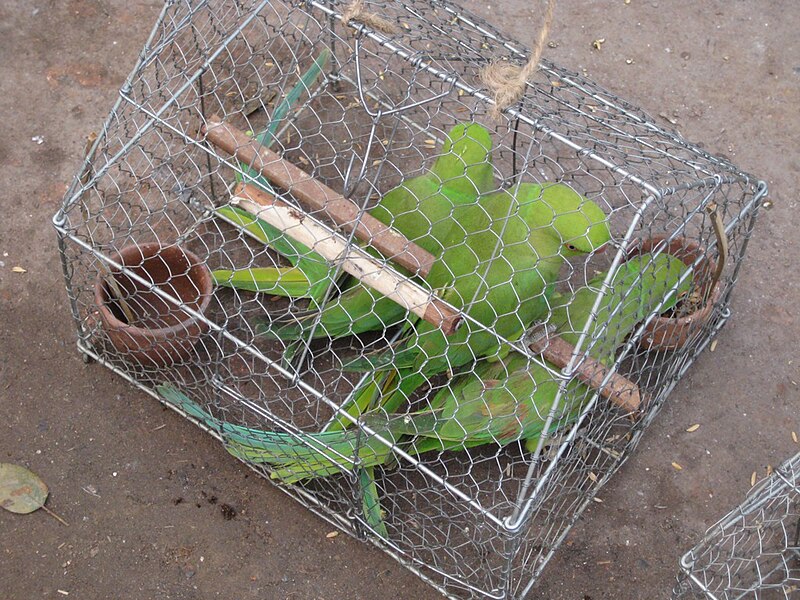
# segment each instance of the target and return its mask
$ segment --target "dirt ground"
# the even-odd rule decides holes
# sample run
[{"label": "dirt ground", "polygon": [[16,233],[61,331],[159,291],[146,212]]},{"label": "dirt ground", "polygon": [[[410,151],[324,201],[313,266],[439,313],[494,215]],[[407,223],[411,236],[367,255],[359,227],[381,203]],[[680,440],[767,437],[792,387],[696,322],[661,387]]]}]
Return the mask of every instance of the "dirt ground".
[{"label": "dirt ground", "polygon": [[[0,510],[0,597],[15,600],[38,598],[248,598],[305,600],[434,598],[436,593],[380,551],[344,536],[326,538],[331,527],[252,474],[209,437],[99,365],[85,365],[76,351],[51,219],[81,156],[84,136],[100,125],[160,9],[159,1],[7,0],[0,4],[0,115],[0,170],[4,187],[0,239],[0,461],[24,464],[41,475],[51,488],[50,507],[70,523],[65,527],[41,511],[23,518]],[[560,0],[547,57],[570,69],[580,71],[654,115],[666,114],[683,135],[768,181],[774,209],[762,213],[732,303],[733,316],[713,353],[706,352],[678,387],[634,454],[572,531],[531,597],[578,600],[668,598],[680,555],[695,543],[705,528],[743,498],[755,470],[759,475],[800,449],[790,435],[800,429],[798,290],[800,154],[800,5],[794,0],[629,0]],[[538,22],[527,0],[491,4],[471,1],[466,5],[521,40],[530,37]],[[591,42],[605,38],[598,51]]]}]

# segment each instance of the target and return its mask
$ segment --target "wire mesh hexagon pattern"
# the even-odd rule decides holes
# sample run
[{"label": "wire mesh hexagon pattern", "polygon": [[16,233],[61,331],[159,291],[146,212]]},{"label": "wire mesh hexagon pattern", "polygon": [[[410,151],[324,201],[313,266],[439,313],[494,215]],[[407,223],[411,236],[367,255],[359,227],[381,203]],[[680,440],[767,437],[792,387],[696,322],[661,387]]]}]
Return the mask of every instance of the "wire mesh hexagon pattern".
[{"label": "wire mesh hexagon pattern", "polygon": [[746,499],[707,531],[702,540],[681,558],[681,571],[673,596],[676,600],[688,598],[729,600],[746,598],[757,599],[796,598],[800,592],[800,453],[788,460],[748,492]]},{"label": "wire mesh hexagon pattern", "polygon": [[451,597],[521,598],[526,596],[576,518],[631,452],[677,382],[730,316],[729,301],[766,185],[657,125],[646,114],[580,76],[542,60],[520,99],[497,116],[480,71],[493,62],[523,63],[528,50],[451,2],[404,0],[363,3],[371,18],[345,13],[352,6],[339,1],[169,1],[54,220],[80,349],[221,439],[225,448],[309,508],[354,536],[371,540]]}]

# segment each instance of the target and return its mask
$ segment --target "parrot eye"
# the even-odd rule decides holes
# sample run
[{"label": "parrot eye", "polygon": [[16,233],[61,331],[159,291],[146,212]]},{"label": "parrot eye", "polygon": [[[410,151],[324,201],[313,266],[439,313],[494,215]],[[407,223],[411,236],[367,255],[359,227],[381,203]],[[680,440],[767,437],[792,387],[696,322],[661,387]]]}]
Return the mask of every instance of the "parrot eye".
[{"label": "parrot eye", "polygon": [[571,251],[577,251],[577,247],[573,244],[569,243],[567,245],[566,243],[566,248]]}]

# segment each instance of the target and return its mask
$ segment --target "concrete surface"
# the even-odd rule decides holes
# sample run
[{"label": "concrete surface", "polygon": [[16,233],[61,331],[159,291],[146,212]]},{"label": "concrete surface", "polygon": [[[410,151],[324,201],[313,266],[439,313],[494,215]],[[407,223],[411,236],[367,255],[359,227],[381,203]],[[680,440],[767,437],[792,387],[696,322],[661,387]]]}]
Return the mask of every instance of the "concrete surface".
[{"label": "concrete surface", "polygon": [[[99,365],[84,365],[77,354],[50,219],[81,156],[84,136],[102,121],[160,8],[159,2],[7,0],[0,5],[0,115],[0,166],[4,190],[0,207],[0,461],[29,465],[52,489],[48,505],[70,523],[66,528],[43,512],[23,517],[0,511],[0,598],[110,598],[419,599],[436,597],[433,591],[382,553],[343,536],[325,538],[330,528],[227,455],[215,441]],[[586,511],[531,597],[582,600],[668,598],[679,556],[694,543],[705,528],[742,499],[752,477],[798,450],[790,432],[800,432],[798,374],[798,192],[800,181],[800,5],[794,0],[658,0],[560,0],[547,57],[573,70],[585,69],[590,77],[653,114],[674,117],[682,134],[768,181],[775,209],[762,213],[733,302],[733,316],[714,353],[706,353],[677,388],[635,454],[601,494],[605,502]],[[492,5],[470,1],[468,7],[524,40],[538,23],[528,1],[515,0]],[[606,39],[599,51],[591,46],[598,37]],[[694,422],[701,425],[693,434],[685,431]]]}]

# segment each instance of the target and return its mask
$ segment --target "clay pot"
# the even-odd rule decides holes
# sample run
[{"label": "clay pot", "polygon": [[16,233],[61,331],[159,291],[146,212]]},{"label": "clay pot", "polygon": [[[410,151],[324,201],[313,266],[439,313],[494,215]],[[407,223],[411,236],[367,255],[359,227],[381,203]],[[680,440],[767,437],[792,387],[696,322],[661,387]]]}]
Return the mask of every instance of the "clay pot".
[{"label": "clay pot", "polygon": [[[704,326],[712,315],[715,305],[720,299],[721,287],[718,281],[713,290],[709,290],[716,267],[716,262],[706,256],[694,270],[694,289],[698,296],[706,299],[705,303],[689,314],[682,314],[678,316],[659,316],[649,322],[639,342],[640,346],[648,350],[674,350],[684,347]],[[664,247],[665,252],[679,259],[688,266],[692,265],[705,254],[700,246],[687,238],[675,238]],[[643,241],[629,251],[628,257],[650,252],[659,247],[668,238],[664,236],[657,236]]]},{"label": "clay pot", "polygon": [[133,321],[129,323],[119,302],[115,300],[104,277],[98,276],[95,285],[95,300],[103,327],[111,343],[124,359],[151,367],[168,367],[192,357],[194,345],[208,328],[206,323],[190,315],[181,308],[159,297],[151,288],[156,288],[180,300],[188,307],[202,314],[211,301],[212,281],[210,272],[196,255],[177,246],[162,247],[159,243],[125,246],[113,259],[146,281],[152,282],[152,286],[145,286],[119,271],[112,274],[133,316]]}]

